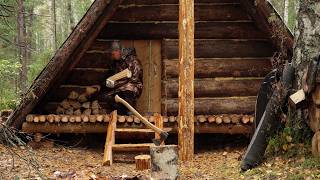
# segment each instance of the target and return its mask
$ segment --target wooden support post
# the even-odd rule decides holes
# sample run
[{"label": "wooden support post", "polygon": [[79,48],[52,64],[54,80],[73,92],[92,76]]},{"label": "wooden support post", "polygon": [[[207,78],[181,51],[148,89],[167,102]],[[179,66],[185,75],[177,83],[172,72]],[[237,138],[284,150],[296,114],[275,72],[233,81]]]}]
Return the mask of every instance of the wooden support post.
[{"label": "wooden support post", "polygon": [[151,164],[152,168],[151,177],[154,179],[178,179],[179,174],[178,165],[178,149],[176,145],[166,145],[162,146],[150,146]]},{"label": "wooden support post", "polygon": [[[161,115],[157,113],[153,116],[155,116],[155,126],[156,126],[161,129],[163,129],[163,119]],[[159,133],[155,133],[155,139],[160,139],[160,134]],[[162,142],[161,145],[164,145],[164,142]]]},{"label": "wooden support post", "polygon": [[194,0],[179,0],[179,65],[179,117],[178,121],[179,127],[178,134],[179,154],[180,160],[184,161],[188,161],[193,159],[194,151],[194,83],[193,85],[194,79]]},{"label": "wooden support post", "polygon": [[111,121],[110,119],[107,131],[107,135],[105,145],[103,161],[103,165],[107,165],[111,166],[113,162],[112,159],[112,146],[114,145],[115,141],[115,132],[117,120],[117,111],[113,111],[111,117]]}]

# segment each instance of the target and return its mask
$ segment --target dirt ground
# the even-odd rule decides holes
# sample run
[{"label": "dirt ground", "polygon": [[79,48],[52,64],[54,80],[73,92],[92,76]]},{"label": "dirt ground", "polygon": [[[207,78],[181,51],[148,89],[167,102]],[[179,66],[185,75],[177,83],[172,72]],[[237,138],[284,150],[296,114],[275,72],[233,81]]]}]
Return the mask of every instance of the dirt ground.
[{"label": "dirt ground", "polygon": [[[62,143],[66,140],[56,140],[54,147],[52,142],[46,142],[41,144],[42,147],[35,147],[30,151],[24,148],[13,148],[14,152],[21,156],[21,159],[9,151],[7,147],[0,145],[0,179],[41,179],[40,176],[44,179],[54,179],[55,175],[65,175],[74,179],[89,179],[94,176],[99,177],[109,177],[109,179],[121,179],[121,177],[131,177],[139,175],[144,175],[148,176],[151,172],[136,172],[134,163],[122,162],[134,156],[117,154],[115,158],[117,161],[112,167],[106,167],[101,165],[103,154],[103,137],[99,138],[85,137],[86,140],[74,141],[67,143]],[[194,161],[180,165],[180,179],[320,179],[320,161],[305,157],[294,157],[288,158],[284,156],[274,157],[269,158],[259,167],[244,173],[240,173],[240,161],[248,143],[248,139],[241,136],[219,136],[212,135],[208,136],[196,137],[195,141],[196,151]],[[31,168],[34,162],[38,162],[37,168]],[[30,157],[34,158],[37,161],[31,161]]]}]

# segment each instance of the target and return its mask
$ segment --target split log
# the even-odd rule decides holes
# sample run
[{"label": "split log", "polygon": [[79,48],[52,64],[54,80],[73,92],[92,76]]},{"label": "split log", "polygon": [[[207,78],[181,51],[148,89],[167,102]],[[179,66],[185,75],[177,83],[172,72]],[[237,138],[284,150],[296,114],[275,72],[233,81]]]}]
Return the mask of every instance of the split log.
[{"label": "split log", "polygon": [[105,109],[100,109],[99,114],[107,114],[107,110]]},{"label": "split log", "polygon": [[71,115],[69,118],[69,122],[73,123],[76,122],[76,116]]},{"label": "split log", "polygon": [[85,115],[91,115],[92,110],[90,109],[85,109],[82,114]]},{"label": "split log", "polygon": [[44,115],[40,115],[39,118],[39,122],[45,122],[46,120],[46,116]]},{"label": "split log", "polygon": [[128,116],[127,118],[127,122],[132,123],[134,119],[133,118],[132,116]]},{"label": "split log", "polygon": [[90,115],[88,116],[89,118],[89,122],[94,123],[95,123],[97,119],[96,115]]},{"label": "split log", "polygon": [[81,118],[83,122],[89,122],[89,119],[88,115],[81,115]]},{"label": "split log", "polygon": [[104,118],[104,115],[96,115],[96,118],[97,122],[103,122]]},{"label": "split log", "polygon": [[100,107],[99,102],[98,104],[98,100],[94,100],[96,101],[93,101],[91,105],[92,109],[99,109]]},{"label": "split log", "polygon": [[250,116],[250,123],[254,123],[254,118],[255,120],[254,116]]},{"label": "split log", "polygon": [[179,177],[178,158],[178,146],[176,145],[166,145],[162,146],[150,146],[151,164],[152,164],[151,177],[155,179],[176,179]]},{"label": "split log", "polygon": [[201,123],[203,123],[207,121],[207,119],[204,115],[201,115],[197,116],[197,121]]},{"label": "split log", "polygon": [[118,116],[118,122],[120,123],[124,123],[126,119],[125,116]]},{"label": "split log", "polygon": [[238,115],[232,115],[231,118],[231,122],[235,124],[238,124],[240,121],[241,117]]},{"label": "split log", "polygon": [[65,114],[65,109],[60,106],[58,106],[56,110],[56,114]]},{"label": "split log", "polygon": [[223,121],[223,117],[221,116],[217,116],[215,120],[215,121],[217,124],[221,124]]},{"label": "split log", "polygon": [[39,115],[38,117],[37,115],[33,117],[33,122],[37,123],[41,120],[39,120]]},{"label": "split log", "polygon": [[82,119],[80,115],[76,116],[75,117],[75,122],[77,122],[78,123],[82,121]]},{"label": "split log", "polygon": [[248,115],[244,115],[241,120],[243,122],[241,123],[248,124],[246,123],[250,122],[250,117]]},{"label": "split log", "polygon": [[60,105],[65,109],[69,109],[71,106],[70,102],[67,100],[63,100]]},{"label": "split log", "polygon": [[54,122],[59,123],[61,120],[61,116],[59,115],[54,115]]},{"label": "split log", "polygon": [[230,119],[229,115],[224,115],[223,118],[223,122],[227,124],[231,123],[231,117]]},{"label": "split log", "polygon": [[314,157],[320,157],[320,132],[318,131],[317,130],[312,139],[312,153]]},{"label": "split log", "polygon": [[216,120],[215,116],[209,116],[208,119],[209,124],[210,123],[214,123]]},{"label": "split log", "polygon": [[82,104],[82,107],[88,109],[91,107],[91,103],[90,102],[86,102]]},{"label": "split log", "polygon": [[84,103],[88,101],[87,96],[86,98],[86,94],[82,94],[78,97],[78,101],[81,103]]},{"label": "split log", "polygon": [[100,112],[100,110],[98,109],[92,109],[92,114],[94,115],[98,115]]},{"label": "split log", "polygon": [[67,115],[62,115],[61,118],[61,122],[66,123],[69,121],[69,116]]},{"label": "split log", "polygon": [[55,115],[51,114],[50,115],[46,115],[48,116],[46,117],[48,122],[53,123],[55,119]]},{"label": "split log", "polygon": [[139,156],[135,156],[135,158],[136,170],[141,171],[146,170],[151,168],[151,156],[149,155],[137,155]]},{"label": "split log", "polygon": [[65,111],[65,114],[68,115],[73,115],[74,113],[74,111],[72,107],[71,107]]},{"label": "split log", "polygon": [[104,120],[102,121],[106,122],[109,122],[110,121],[110,117],[107,113],[105,116],[104,114]]},{"label": "split log", "polygon": [[77,101],[70,101],[71,108],[72,107],[75,109],[80,109],[82,105]]},{"label": "split log", "polygon": [[76,109],[73,113],[74,115],[79,116],[82,114],[80,109]]},{"label": "split log", "polygon": [[140,119],[138,117],[134,116],[133,119],[134,117],[134,123],[140,124],[138,123],[140,123]]},{"label": "split log", "polygon": [[79,95],[77,92],[73,91],[71,91],[68,97],[68,99],[74,100],[78,99]]}]

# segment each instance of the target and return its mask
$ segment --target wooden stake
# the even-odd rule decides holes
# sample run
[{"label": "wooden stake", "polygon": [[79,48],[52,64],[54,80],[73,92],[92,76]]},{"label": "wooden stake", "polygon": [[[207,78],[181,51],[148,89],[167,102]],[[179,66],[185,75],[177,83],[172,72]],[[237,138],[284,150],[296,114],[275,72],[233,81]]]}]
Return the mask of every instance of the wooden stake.
[{"label": "wooden stake", "polygon": [[141,171],[146,170],[151,168],[151,159],[150,155],[137,155],[139,156],[135,156],[135,158],[136,170]]},{"label": "wooden stake", "polygon": [[179,0],[179,66],[179,118],[178,125],[179,127],[178,132],[179,156],[180,160],[185,161],[189,161],[193,159],[194,153],[194,83],[193,85],[194,79],[194,0]]},{"label": "wooden stake", "polygon": [[117,111],[113,111],[111,117],[111,121],[110,121],[108,126],[106,139],[104,153],[103,161],[103,165],[107,165],[111,166],[113,162],[112,159],[112,147],[115,141],[115,138],[114,138],[117,120]]}]

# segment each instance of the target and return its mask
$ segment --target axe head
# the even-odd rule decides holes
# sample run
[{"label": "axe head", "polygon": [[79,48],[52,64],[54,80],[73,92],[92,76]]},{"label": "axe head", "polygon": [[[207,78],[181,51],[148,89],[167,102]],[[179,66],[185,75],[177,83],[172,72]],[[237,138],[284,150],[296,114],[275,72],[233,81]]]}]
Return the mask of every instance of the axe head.
[{"label": "axe head", "polygon": [[167,132],[164,132],[160,133],[160,139],[152,139],[153,143],[157,146],[160,146],[162,142],[164,142],[167,138],[169,134]]}]

